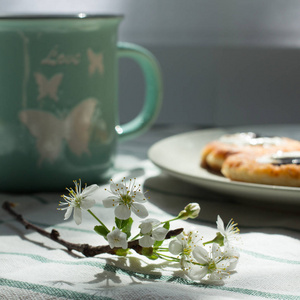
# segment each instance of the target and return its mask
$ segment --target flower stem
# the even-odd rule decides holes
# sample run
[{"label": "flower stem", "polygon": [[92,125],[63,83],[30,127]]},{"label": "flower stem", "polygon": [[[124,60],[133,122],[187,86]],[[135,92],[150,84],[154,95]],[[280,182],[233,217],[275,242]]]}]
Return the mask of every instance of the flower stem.
[{"label": "flower stem", "polygon": [[165,252],[169,252],[169,250],[167,249],[162,248],[158,248],[159,251]]},{"label": "flower stem", "polygon": [[160,253],[157,252],[157,253],[159,256],[161,258],[169,261],[173,261],[180,262],[180,259],[170,256]]},{"label": "flower stem", "polygon": [[164,223],[175,221],[181,218],[177,216],[177,217],[174,218],[163,222],[160,223],[162,224],[166,224]]},{"label": "flower stem", "polygon": [[110,231],[100,219],[89,209],[87,211],[102,225],[109,233]]},{"label": "flower stem", "polygon": [[204,241],[203,245],[207,245],[208,244],[213,243],[213,240],[205,242]]},{"label": "flower stem", "polygon": [[[178,262],[182,261],[178,258],[173,257],[160,253],[157,252],[157,254],[158,254],[160,258],[170,261],[174,261]],[[186,260],[186,262],[191,263],[195,265],[204,266],[206,266],[206,264],[201,264],[197,262],[188,260]]]},{"label": "flower stem", "polygon": [[140,233],[138,234],[131,239],[131,241],[135,240],[136,239],[140,236]]}]

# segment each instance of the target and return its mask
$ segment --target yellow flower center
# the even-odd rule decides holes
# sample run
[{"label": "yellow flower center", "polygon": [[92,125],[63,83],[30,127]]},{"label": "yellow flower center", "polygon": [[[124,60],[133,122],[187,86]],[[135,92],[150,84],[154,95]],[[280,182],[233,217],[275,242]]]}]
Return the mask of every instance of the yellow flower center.
[{"label": "yellow flower center", "polygon": [[130,195],[126,194],[124,195],[122,195],[121,198],[124,204],[127,205],[131,204],[132,200],[132,197]]},{"label": "yellow flower center", "polygon": [[192,251],[191,247],[187,248],[184,248],[183,250],[183,254],[187,256],[189,256]]},{"label": "yellow flower center", "polygon": [[213,261],[211,261],[208,266],[208,269],[211,270],[215,270],[216,268],[216,263]]}]

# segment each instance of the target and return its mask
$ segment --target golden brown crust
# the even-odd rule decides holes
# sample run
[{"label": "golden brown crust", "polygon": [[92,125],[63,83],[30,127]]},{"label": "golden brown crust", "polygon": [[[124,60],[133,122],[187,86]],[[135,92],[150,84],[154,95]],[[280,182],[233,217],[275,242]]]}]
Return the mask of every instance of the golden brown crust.
[{"label": "golden brown crust", "polygon": [[201,158],[201,165],[202,167],[216,171],[220,171],[223,163],[226,158],[230,155],[238,153],[241,149],[238,146],[230,144],[226,144],[218,141],[214,141],[206,145],[202,151]]},{"label": "golden brown crust", "polygon": [[251,154],[262,155],[268,153],[273,153],[279,150],[286,151],[300,151],[300,142],[292,139],[283,137],[279,145],[241,145],[230,143],[226,143],[219,141],[213,141],[207,144],[203,149],[201,155],[201,163],[200,163],[202,167],[216,172],[220,172],[224,162],[229,156],[234,155],[240,153],[246,153]]},{"label": "golden brown crust", "polygon": [[221,171],[224,176],[232,180],[239,181],[271,185],[275,185],[296,187],[300,187],[300,165],[291,164],[279,165],[274,165],[270,163],[262,163],[257,161],[258,155],[244,154],[245,153],[229,156],[224,162]]}]

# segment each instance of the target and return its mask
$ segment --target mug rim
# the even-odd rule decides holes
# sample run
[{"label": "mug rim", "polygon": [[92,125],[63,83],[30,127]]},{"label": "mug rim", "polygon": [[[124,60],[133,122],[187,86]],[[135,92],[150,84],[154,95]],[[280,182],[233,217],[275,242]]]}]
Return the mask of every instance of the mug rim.
[{"label": "mug rim", "polygon": [[0,20],[27,20],[56,19],[116,19],[125,17],[121,14],[92,14],[81,12],[80,13],[68,14],[10,14],[0,15]]}]

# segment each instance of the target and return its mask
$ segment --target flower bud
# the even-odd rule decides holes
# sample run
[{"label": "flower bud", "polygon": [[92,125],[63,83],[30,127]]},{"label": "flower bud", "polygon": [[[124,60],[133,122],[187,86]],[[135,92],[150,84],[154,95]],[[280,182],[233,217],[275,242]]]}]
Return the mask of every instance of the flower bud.
[{"label": "flower bud", "polygon": [[185,220],[189,218],[193,219],[197,217],[198,216],[200,211],[200,207],[198,203],[189,203],[178,215],[179,218]]}]

